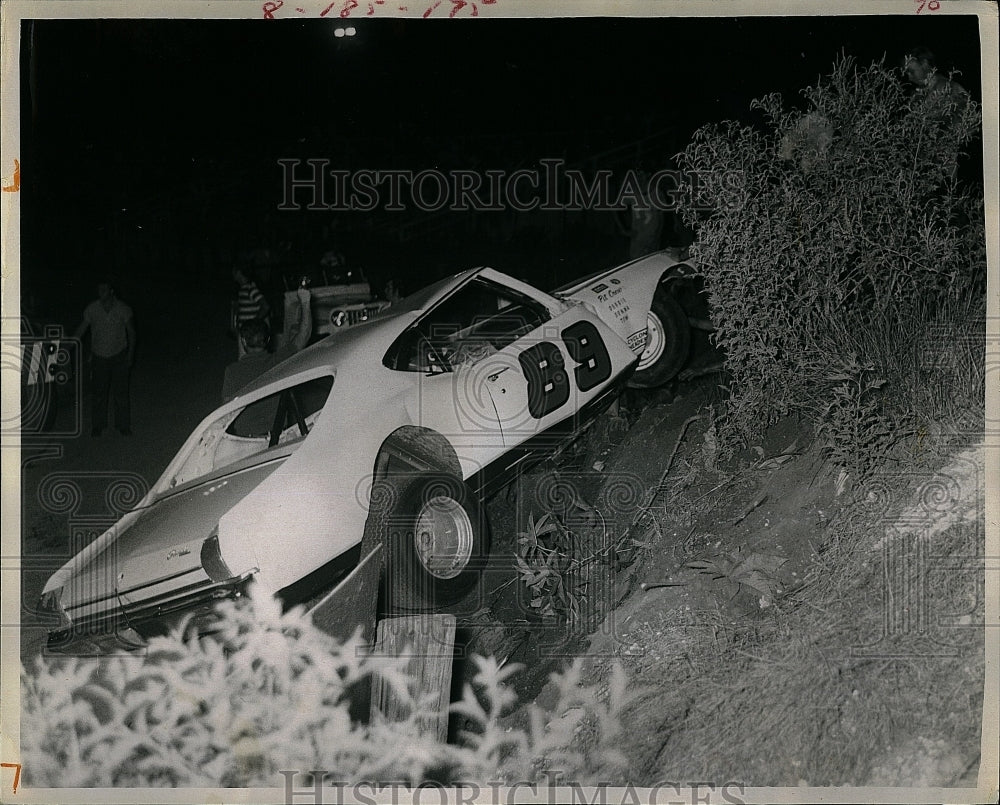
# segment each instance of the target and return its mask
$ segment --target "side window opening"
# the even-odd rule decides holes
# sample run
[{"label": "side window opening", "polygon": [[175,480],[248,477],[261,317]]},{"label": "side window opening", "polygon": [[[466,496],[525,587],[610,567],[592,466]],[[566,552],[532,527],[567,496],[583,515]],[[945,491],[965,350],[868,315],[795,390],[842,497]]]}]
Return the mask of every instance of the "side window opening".
[{"label": "side window opening", "polygon": [[170,486],[175,487],[275,447],[304,439],[309,433],[320,415],[332,388],[334,377],[326,376],[285,388],[263,398],[250,403],[242,409],[219,418],[203,431],[198,444],[182,467],[171,479]]}]

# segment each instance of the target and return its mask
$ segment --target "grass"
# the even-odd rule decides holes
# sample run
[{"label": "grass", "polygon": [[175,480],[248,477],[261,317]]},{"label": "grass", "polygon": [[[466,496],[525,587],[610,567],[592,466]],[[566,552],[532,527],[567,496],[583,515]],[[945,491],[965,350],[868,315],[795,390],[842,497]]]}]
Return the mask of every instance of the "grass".
[{"label": "grass", "polygon": [[[930,443],[968,443],[968,436],[977,437],[982,432],[985,392],[985,297],[974,295],[958,300],[946,298],[934,309],[924,307],[896,322],[860,317],[831,320],[829,351],[849,345],[850,354],[862,357],[865,380],[874,387],[859,407],[855,433],[832,433],[828,442],[841,451],[833,457],[840,466],[852,467],[861,481],[883,468],[888,462],[897,464],[930,452],[924,449],[925,439]],[[911,447],[902,453],[893,448],[905,440]]]}]

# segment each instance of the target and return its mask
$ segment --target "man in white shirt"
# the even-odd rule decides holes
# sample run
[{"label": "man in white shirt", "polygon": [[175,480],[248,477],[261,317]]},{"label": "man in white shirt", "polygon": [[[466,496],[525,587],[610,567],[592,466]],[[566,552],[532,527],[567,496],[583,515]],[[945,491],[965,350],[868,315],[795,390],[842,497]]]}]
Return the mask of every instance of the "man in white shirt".
[{"label": "man in white shirt", "polygon": [[82,321],[73,335],[79,340],[89,329],[91,336],[91,354],[92,436],[99,436],[107,426],[109,390],[114,402],[116,427],[122,435],[131,436],[130,403],[128,389],[129,371],[133,361],[136,338],[131,308],[116,297],[115,290],[110,282],[104,281],[97,285],[98,298],[85,308]]}]

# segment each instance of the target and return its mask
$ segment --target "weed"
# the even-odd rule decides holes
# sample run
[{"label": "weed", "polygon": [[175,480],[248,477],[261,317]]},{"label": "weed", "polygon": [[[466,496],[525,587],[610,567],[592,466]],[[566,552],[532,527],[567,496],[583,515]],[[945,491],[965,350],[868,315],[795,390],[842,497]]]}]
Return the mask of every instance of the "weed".
[{"label": "weed", "polygon": [[745,586],[754,590],[759,596],[760,605],[762,609],[770,606],[782,591],[776,576],[777,571],[786,560],[782,557],[753,552],[745,557],[738,551],[719,555],[706,560],[697,560],[686,563],[686,567],[708,575],[718,581],[722,580],[734,586],[737,592]]},{"label": "weed", "polygon": [[602,518],[593,509],[594,527],[571,530],[554,514],[548,512],[537,520],[530,514],[527,530],[518,535],[518,553],[515,558],[519,579],[529,592],[531,608],[540,616],[582,628],[597,616],[596,608],[599,588],[616,572],[631,564],[646,544],[625,534],[616,540],[609,540]]},{"label": "weed", "polygon": [[[683,167],[706,180],[688,198],[681,214],[697,230],[693,251],[699,263],[731,386],[725,415],[717,427],[725,444],[751,444],[781,415],[800,412],[812,422],[833,460],[858,481],[871,475],[896,445],[920,432],[920,420],[948,413],[962,429],[981,412],[982,349],[962,336],[983,326],[961,318],[964,310],[978,310],[985,291],[985,244],[981,188],[964,186],[955,179],[960,153],[979,135],[980,107],[947,93],[909,93],[897,75],[879,63],[863,69],[843,58],[823,80],[803,91],[808,109],[786,109],[778,93],[754,102],[764,124],[748,127],[731,122],[702,127],[678,159]],[[944,332],[950,374],[939,374],[933,391],[920,371],[926,364],[928,334]]]},{"label": "weed", "polygon": [[528,530],[520,534],[518,540],[518,553],[515,558],[521,581],[528,588],[530,595],[530,605],[542,617],[572,619],[579,616],[582,603],[586,596],[587,580],[578,575],[582,560],[573,534],[551,513],[547,513],[536,521],[533,515],[529,516]]}]

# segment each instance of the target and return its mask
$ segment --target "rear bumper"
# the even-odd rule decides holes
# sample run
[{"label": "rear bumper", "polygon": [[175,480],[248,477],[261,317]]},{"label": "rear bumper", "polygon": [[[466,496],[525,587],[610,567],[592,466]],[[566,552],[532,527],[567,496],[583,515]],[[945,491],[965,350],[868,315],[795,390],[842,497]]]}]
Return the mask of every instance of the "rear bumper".
[{"label": "rear bumper", "polygon": [[221,582],[207,582],[185,589],[82,619],[64,628],[54,630],[49,633],[46,647],[49,652],[81,655],[105,653],[143,648],[150,637],[165,634],[187,616],[190,624],[200,632],[209,628],[214,618],[214,607],[220,600],[238,598],[245,594],[252,575],[247,575]]}]

